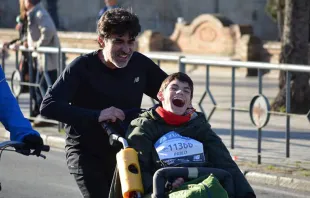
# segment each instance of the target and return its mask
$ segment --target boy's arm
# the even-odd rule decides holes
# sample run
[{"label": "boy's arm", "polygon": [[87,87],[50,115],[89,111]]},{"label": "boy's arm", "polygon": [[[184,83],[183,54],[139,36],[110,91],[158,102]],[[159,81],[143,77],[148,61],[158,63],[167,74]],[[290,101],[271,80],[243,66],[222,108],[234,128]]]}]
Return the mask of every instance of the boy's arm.
[{"label": "boy's arm", "polygon": [[32,127],[29,121],[24,117],[16,100],[11,91],[7,82],[3,71],[1,67],[0,69],[0,120],[3,125],[4,125],[5,129],[9,131],[10,133],[10,139],[16,141],[21,141],[25,138],[24,137],[30,134],[37,135],[39,136],[39,133],[32,129]]}]

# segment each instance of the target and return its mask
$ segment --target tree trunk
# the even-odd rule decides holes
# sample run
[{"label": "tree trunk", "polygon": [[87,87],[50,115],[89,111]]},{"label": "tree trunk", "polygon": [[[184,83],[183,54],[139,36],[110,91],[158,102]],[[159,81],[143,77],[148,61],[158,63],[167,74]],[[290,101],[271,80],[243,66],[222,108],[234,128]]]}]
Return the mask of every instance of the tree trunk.
[{"label": "tree trunk", "polygon": [[278,0],[276,1],[277,5],[277,17],[278,33],[278,39],[281,40],[283,30],[284,20],[284,12],[285,4],[285,0]]},{"label": "tree trunk", "polygon": [[[284,26],[282,40],[282,48],[280,58],[281,63],[297,64],[308,65],[308,56],[309,24],[309,20],[310,4],[309,0],[285,0],[285,7]],[[293,72],[290,84],[291,88],[291,113],[297,113],[302,114],[307,113],[310,109],[310,94],[309,77],[309,73]],[[274,101],[272,105],[272,109],[276,111],[285,108],[286,96],[286,77],[285,72],[280,72],[279,81],[279,86],[280,90]]]}]

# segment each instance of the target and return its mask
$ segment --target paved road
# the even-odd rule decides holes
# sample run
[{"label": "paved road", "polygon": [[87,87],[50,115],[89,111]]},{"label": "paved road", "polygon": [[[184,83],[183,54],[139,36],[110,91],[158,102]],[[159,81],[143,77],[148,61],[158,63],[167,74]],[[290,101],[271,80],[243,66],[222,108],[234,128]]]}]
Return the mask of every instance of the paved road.
[{"label": "paved road", "polygon": [[[0,193],[0,198],[74,198],[80,196],[76,185],[72,177],[68,173],[65,163],[65,155],[63,151],[53,149],[47,154],[47,159],[45,160],[33,156],[29,157],[10,152],[4,152],[1,158],[0,169],[0,179],[3,189]],[[302,194],[299,192],[290,191],[283,189],[253,184],[253,186],[258,198],[291,198],[300,197],[305,198],[307,194]]]}]

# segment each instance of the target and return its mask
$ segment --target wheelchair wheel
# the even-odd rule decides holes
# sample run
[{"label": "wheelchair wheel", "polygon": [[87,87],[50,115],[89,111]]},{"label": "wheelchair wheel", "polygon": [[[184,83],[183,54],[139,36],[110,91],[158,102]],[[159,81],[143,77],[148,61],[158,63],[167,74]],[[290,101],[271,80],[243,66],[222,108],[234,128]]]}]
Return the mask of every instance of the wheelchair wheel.
[{"label": "wheelchair wheel", "polygon": [[22,77],[20,72],[18,70],[14,70],[16,71],[13,71],[11,78],[11,83],[12,93],[13,93],[15,97],[17,97],[21,94],[22,90],[22,85],[20,85],[21,80],[22,82]]}]

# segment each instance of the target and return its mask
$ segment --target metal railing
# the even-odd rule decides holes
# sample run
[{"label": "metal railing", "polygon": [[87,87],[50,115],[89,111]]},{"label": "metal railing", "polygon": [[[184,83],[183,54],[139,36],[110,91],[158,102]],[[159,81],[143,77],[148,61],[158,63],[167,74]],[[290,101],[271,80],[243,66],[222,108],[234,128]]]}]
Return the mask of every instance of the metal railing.
[{"label": "metal railing", "polygon": [[[210,89],[210,66],[218,66],[231,68],[231,106],[228,108],[222,108],[231,111],[231,116],[230,137],[231,135],[230,147],[234,150],[235,126],[235,111],[249,111],[249,109],[242,108],[235,106],[236,96],[236,68],[243,68],[258,69],[258,94],[263,94],[262,79],[262,69],[286,71],[286,112],[281,112],[267,111],[268,114],[286,115],[286,157],[290,158],[290,117],[296,114],[292,114],[290,105],[291,101],[290,84],[292,72],[305,72],[310,73],[310,66],[306,65],[279,64],[275,64],[259,62],[248,62],[225,60],[218,60],[199,57],[192,57],[173,54],[167,54],[152,52],[143,54],[155,61],[160,67],[161,61],[175,61],[179,71],[186,73],[186,67],[188,64],[195,65],[204,65],[206,69],[205,90],[198,104],[201,111],[206,115],[207,119],[211,119],[212,115],[216,109],[220,109],[215,100]],[[93,50],[86,49],[64,48],[41,47],[37,49],[37,53],[58,53],[64,55],[59,57],[58,73],[60,74],[64,68],[63,61],[62,59],[68,54],[84,54],[92,52]],[[202,105],[203,100],[206,96],[208,94],[214,106],[208,116]],[[260,163],[261,143],[262,132],[260,127],[258,129],[258,163]],[[33,49],[26,49],[22,47],[19,50],[24,51],[33,52]],[[23,85],[38,86],[32,83],[22,83]],[[16,53],[16,64],[18,64],[18,53]],[[5,62],[2,58],[2,64],[5,69]]]}]

